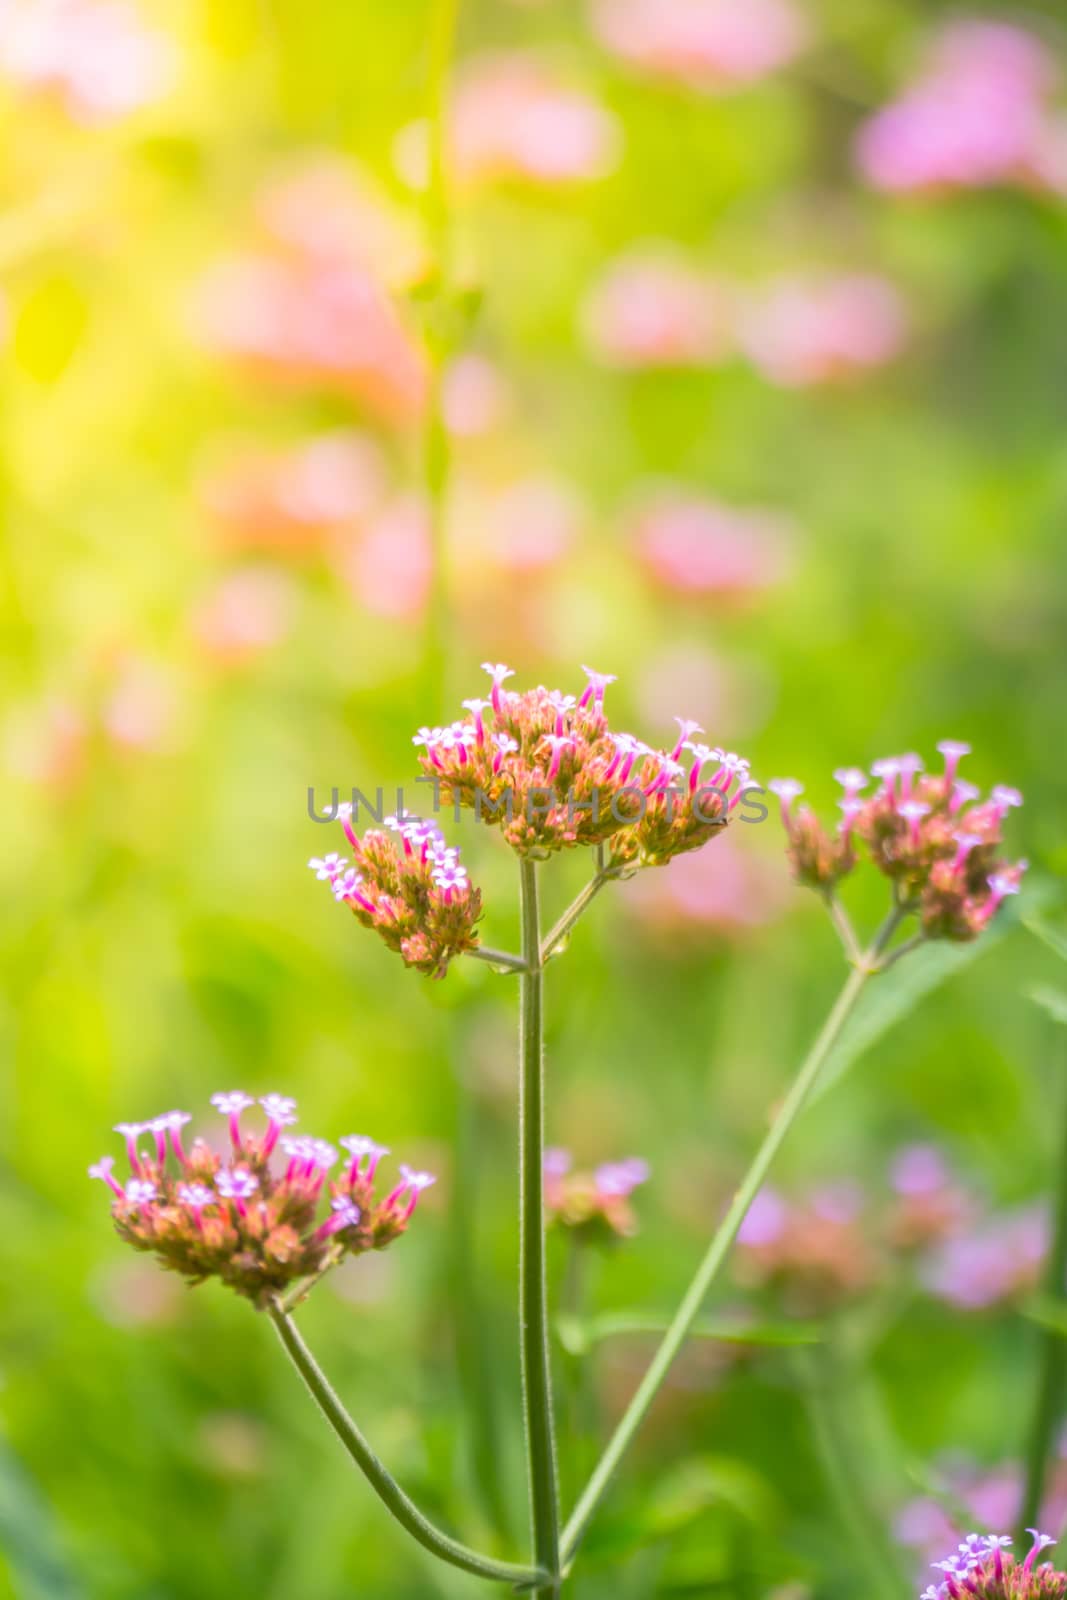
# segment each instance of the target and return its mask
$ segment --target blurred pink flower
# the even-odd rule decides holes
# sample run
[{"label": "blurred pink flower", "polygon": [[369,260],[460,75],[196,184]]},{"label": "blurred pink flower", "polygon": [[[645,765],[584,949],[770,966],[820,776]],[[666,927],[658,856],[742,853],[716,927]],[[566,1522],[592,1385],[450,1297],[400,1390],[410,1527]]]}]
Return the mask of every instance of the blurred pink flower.
[{"label": "blurred pink flower", "polygon": [[250,568],[227,575],[200,605],[192,618],[194,631],[205,652],[219,664],[238,665],[253,659],[282,642],[290,630],[296,597],[291,581],[283,574],[262,569]]},{"label": "blurred pink flower", "polygon": [[789,889],[776,860],[768,861],[742,848],[729,837],[720,840],[713,851],[698,851],[678,858],[662,868],[640,874],[627,889],[624,906],[637,921],[652,931],[674,932],[685,927],[718,934],[736,933],[772,922],[785,908]]},{"label": "blurred pink flower", "polygon": [[456,357],[446,369],[443,384],[443,406],[446,424],[452,434],[462,437],[477,436],[490,431],[501,419],[507,408],[508,400],[506,383],[498,368],[482,355],[467,354]]},{"label": "blurred pink flower", "polygon": [[646,663],[635,686],[635,700],[642,716],[654,725],[669,725],[680,704],[694,708],[705,727],[714,727],[718,736],[731,742],[750,739],[754,730],[765,721],[775,694],[774,678],[766,662],[757,656],[724,656],[702,643],[681,637],[663,648]]},{"label": "blurred pink flower", "polygon": [[1048,168],[1055,143],[1047,99],[1056,78],[1051,57],[1039,39],[1012,24],[966,19],[948,26],[938,37],[912,87],[868,121],[860,132],[855,151],[861,172],[875,187],[899,191],[932,191],[1032,181],[1045,184],[1056,171],[1063,181],[1058,159]]},{"label": "blurred pink flower", "polygon": [[375,514],[362,533],[350,542],[339,555],[338,568],[359,603],[371,612],[388,618],[417,619],[426,604],[431,573],[431,557],[428,513],[421,497],[413,493],[396,496]]},{"label": "blurred pink flower", "polygon": [[453,159],[458,176],[466,180],[518,179],[547,184],[578,182],[602,178],[615,168],[620,150],[621,134],[617,120],[586,93],[563,82],[537,60],[517,53],[486,56],[461,72],[454,95],[453,124]]},{"label": "blurred pink flower", "polygon": [[135,8],[121,0],[7,0],[0,10],[0,73],[25,90],[55,98],[71,118],[85,124],[104,123],[127,115],[164,94],[173,79],[175,61],[172,43],[144,24]]},{"label": "blurred pink flower", "polygon": [[385,493],[386,472],[382,452],[370,439],[354,430],[334,430],[279,452],[244,447],[211,467],[202,478],[200,496],[215,525],[217,541],[227,549],[256,550],[289,557],[318,552],[332,531],[362,520]]},{"label": "blurred pink flower", "polygon": [[970,1232],[948,1239],[930,1258],[923,1271],[923,1280],[929,1292],[961,1309],[980,1310],[1011,1300],[1034,1286],[1048,1247],[1049,1224],[1045,1209],[1038,1205],[992,1216]]},{"label": "blurred pink flower", "polygon": [[571,485],[547,475],[532,475],[499,487],[469,485],[458,495],[455,522],[462,531],[464,559],[476,578],[478,569],[494,569],[531,576],[547,571],[559,564],[575,544],[583,516],[583,506]]},{"label": "blurred pink flower", "polygon": [[596,0],[593,10],[594,29],[603,44],[623,60],[654,75],[708,91],[730,89],[756,81],[791,61],[806,43],[808,32],[806,20],[791,0],[659,0]]},{"label": "blurred pink flower", "polygon": [[381,282],[362,263],[283,257],[262,252],[238,255],[214,266],[201,284],[195,315],[199,336],[219,354],[241,365],[253,376],[288,386],[329,389],[354,399],[388,422],[410,421],[420,413],[425,393],[425,353]]},{"label": "blurred pink flower", "polygon": [[669,488],[654,494],[630,519],[630,531],[640,562],[657,581],[672,591],[733,601],[746,600],[784,580],[791,568],[794,530],[788,517],[762,508],[738,508]]},{"label": "blurred pink flower", "polygon": [[108,1323],[121,1328],[164,1326],[176,1321],[181,1311],[182,1287],[177,1278],[164,1276],[153,1264],[143,1261],[117,1261],[99,1270],[90,1284],[91,1296],[101,1314]]},{"label": "blurred pink flower", "polygon": [[1034,145],[1027,157],[1026,171],[1028,176],[1042,188],[1057,194],[1067,195],[1067,115],[1059,114],[1045,118],[1038,132]]},{"label": "blurred pink flower", "polygon": [[[907,1502],[897,1514],[893,1530],[900,1544],[915,1552],[917,1573],[923,1573],[923,1583],[933,1561],[972,1527],[1013,1527],[1022,1508],[1025,1472],[1021,1463],[1009,1461],[996,1466],[979,1468],[970,1462],[954,1460],[940,1473],[952,1502],[968,1513],[965,1520],[955,1523],[941,1504],[925,1495]],[[1060,1458],[1051,1463],[1045,1498],[1038,1519],[1040,1526],[1062,1527],[1067,1514],[1067,1469],[1061,1447]]]},{"label": "blurred pink flower", "polygon": [[738,332],[741,345],[752,362],[769,381],[784,387],[807,387],[850,379],[888,363],[904,345],[908,320],[900,292],[887,280],[878,276],[857,274],[817,278],[785,277],[750,295],[741,313]]},{"label": "blurred pink flower", "polygon": [[607,362],[624,367],[705,365],[722,357],[729,343],[729,311],[724,288],[686,263],[676,252],[660,247],[643,247],[615,261],[593,290],[584,307],[583,322],[588,342]]},{"label": "blurred pink flower", "polygon": [[271,1468],[272,1437],[269,1429],[255,1417],[234,1411],[219,1411],[203,1416],[197,1424],[195,1442],[197,1460],[208,1470],[224,1478],[253,1479],[261,1476]]},{"label": "blurred pink flower", "polygon": [[261,188],[255,200],[255,214],[269,241],[301,260],[312,260],[325,264],[360,265],[384,284],[393,288],[409,286],[425,270],[425,249],[417,217],[391,203],[379,186],[361,169],[333,154],[310,155],[276,172]]},{"label": "blurred pink flower", "polygon": [[85,768],[89,730],[85,716],[69,698],[48,697],[43,699],[29,699],[13,704],[4,728],[4,753],[6,769],[17,777],[42,786],[64,791],[75,783]]},{"label": "blurred pink flower", "polygon": [[103,729],[115,745],[130,751],[160,751],[171,747],[175,736],[181,701],[177,684],[171,672],[161,664],[140,656],[128,656],[119,661],[115,681],[101,708],[101,722]]}]

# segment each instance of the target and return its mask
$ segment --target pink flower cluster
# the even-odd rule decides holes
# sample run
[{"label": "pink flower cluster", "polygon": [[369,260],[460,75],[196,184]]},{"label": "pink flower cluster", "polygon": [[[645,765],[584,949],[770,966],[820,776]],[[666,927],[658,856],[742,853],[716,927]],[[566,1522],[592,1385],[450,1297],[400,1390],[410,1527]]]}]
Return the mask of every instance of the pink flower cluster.
[{"label": "pink flower cluster", "polygon": [[919,1274],[927,1292],[959,1309],[973,1312],[1017,1301],[1037,1286],[1049,1245],[1049,1220],[1045,1206],[1035,1205],[995,1214],[972,1226],[951,1230],[923,1263]]},{"label": "pink flower cluster", "polygon": [[291,387],[326,390],[354,400],[387,423],[409,423],[421,413],[426,387],[426,360],[422,345],[390,290],[415,265],[399,246],[395,262],[387,243],[391,219],[381,204],[345,173],[313,167],[269,187],[260,204],[261,244],[218,264],[201,284],[197,308],[198,331],[213,349],[255,377]]},{"label": "pink flower cluster", "polygon": [[802,1203],[789,1203],[774,1189],[764,1188],[756,1197],[739,1232],[735,1271],[741,1283],[773,1292],[791,1312],[804,1315],[824,1314],[870,1289],[880,1276],[883,1264],[864,1227],[862,1194],[851,1184],[821,1187]]},{"label": "pink flower cluster", "polygon": [[837,383],[861,376],[890,362],[902,348],[909,328],[901,294],[889,281],[873,274],[846,274],[837,276],[781,278],[747,298],[739,316],[738,341],[744,352],[766,380],[783,388],[804,388]]},{"label": "pink flower cluster", "polygon": [[707,366],[723,359],[731,345],[732,305],[728,289],[670,248],[644,246],[626,254],[613,263],[590,294],[583,311],[584,332],[591,347],[613,365],[626,368]]},{"label": "pink flower cluster", "polygon": [[1026,861],[1009,864],[998,855],[1004,822],[1010,810],[1022,804],[1020,791],[1001,784],[983,801],[976,786],[956,776],[959,763],[970,747],[947,739],[937,746],[945,761],[942,774],[924,775],[922,758],[912,754],[875,761],[870,772],[879,785],[873,795],[863,795],[871,780],[861,768],[838,769],[834,775],[843,788],[842,819],[835,831],[826,831],[810,808],[793,806],[804,787],[793,779],[775,779],[767,786],[779,796],[795,880],[826,893],[857,866],[857,840],[865,846],[876,867],[892,881],[900,906],[919,915],[924,936],[965,941],[975,938],[988,924],[1004,899],[1018,892]]},{"label": "pink flower cluster", "polygon": [[678,717],[679,734],[671,750],[654,749],[630,734],[612,732],[604,710],[605,689],[615,677],[585,668],[589,683],[579,696],[539,687],[519,694],[503,687],[514,671],[503,664],[483,663],[491,678],[490,698],[464,701],[468,716],[446,727],[423,727],[414,737],[425,773],[437,779],[438,794],[475,811],[476,818],[501,827],[505,839],[519,854],[543,855],[556,850],[611,841],[612,867],[659,865],[714,838],[728,822],[749,784],[749,765],[741,756],[694,742],[693,735],[702,731],[695,722]]},{"label": "pink flower cluster", "polygon": [[203,474],[200,497],[213,522],[218,544],[227,552],[254,552],[296,560],[321,552],[334,534],[364,520],[384,495],[387,478],[383,454],[372,440],[353,429],[318,434],[284,450],[265,450],[258,447],[236,449]]},{"label": "pink flower cluster", "polygon": [[195,1284],[214,1276],[263,1309],[290,1285],[318,1273],[345,1256],[383,1248],[405,1231],[421,1191],[434,1182],[432,1175],[401,1166],[399,1181],[383,1199],[375,1199],[374,1184],[379,1160],[389,1152],[367,1136],[351,1135],[338,1141],[348,1154],[338,1179],[327,1179],[339,1159],[338,1150],[323,1140],[283,1133],[296,1122],[296,1102],[273,1093],[258,1100],[268,1120],[263,1133],[249,1133],[241,1124],[242,1115],[256,1103],[247,1093],[236,1091],[213,1095],[212,1106],[227,1119],[230,1149],[224,1157],[199,1138],[186,1151],[181,1134],[192,1114],[176,1110],[140,1123],[121,1123],[114,1130],[125,1138],[129,1175],[122,1181],[114,1174],[115,1159],[107,1155],[89,1169],[89,1176],[104,1181],[112,1193],[112,1214],[118,1234],[136,1249],[154,1254],[159,1263]]},{"label": "pink flower cluster", "polygon": [[976,1189],[954,1177],[940,1151],[929,1144],[904,1146],[894,1158],[890,1175],[891,1194],[873,1204],[855,1182],[825,1183],[797,1202],[766,1186],[756,1197],[738,1235],[737,1275],[744,1284],[772,1292],[791,1311],[809,1315],[828,1311],[901,1272],[920,1290],[958,1311],[974,1313],[1018,1302],[1037,1285],[1049,1245],[1048,1209],[1039,1203],[1006,1211],[987,1212]]},{"label": "pink flower cluster", "polygon": [[627,526],[641,564],[658,583],[671,592],[739,605],[784,580],[791,568],[793,529],[788,518],[770,509],[738,507],[688,493],[679,488],[666,487],[651,494],[631,515]]},{"label": "pink flower cluster", "polygon": [[945,1575],[940,1583],[929,1585],[922,1593],[921,1600],[1062,1600],[1067,1593],[1067,1574],[1055,1571],[1051,1563],[1037,1564],[1037,1557],[1056,1542],[1053,1537],[1028,1528],[1033,1546],[1021,1563],[1009,1552],[1013,1541],[1010,1536],[969,1534],[959,1545],[956,1554],[932,1564]]},{"label": "pink flower cluster", "polygon": [[453,95],[452,156],[455,171],[462,180],[470,182],[516,179],[543,185],[567,184],[603,178],[616,167],[622,139],[616,119],[583,91],[564,82],[536,58],[515,53],[491,55],[471,63],[460,75]]},{"label": "pink flower cluster", "polygon": [[903,296],[889,280],[872,273],[809,272],[778,277],[761,286],[732,285],[659,248],[642,247],[617,261],[591,292],[583,316],[585,335],[593,350],[612,365],[623,368],[704,367],[719,363],[740,352],[770,383],[787,388],[803,388],[842,383],[886,365],[900,352],[909,331]]},{"label": "pink flower cluster", "polygon": [[593,14],[595,30],[605,47],[637,70],[699,90],[720,91],[743,87],[790,63],[806,43],[809,28],[793,0],[678,0],[597,0]]},{"label": "pink flower cluster", "polygon": [[405,964],[436,978],[443,977],[452,958],[477,947],[476,925],[481,913],[481,892],[471,885],[458,848],[448,846],[437,824],[411,815],[387,817],[383,829],[368,829],[360,839],[353,828],[351,803],[344,803],[338,808],[344,831],[353,852],[353,865],[335,852],[307,863],[319,879],[328,883],[336,901],[348,907],[363,925],[376,931],[389,948],[399,952]]},{"label": "pink flower cluster", "polygon": [[997,185],[1018,185],[1063,191],[1067,186],[1067,126],[1049,99],[1057,76],[1049,53],[1037,37],[1009,23],[964,19],[947,27],[938,37],[916,81],[895,101],[876,114],[861,130],[856,151],[859,168],[871,184],[888,191],[940,192]]},{"label": "pink flower cluster", "polygon": [[629,1200],[633,1191],[648,1180],[650,1170],[646,1161],[636,1157],[601,1165],[592,1172],[574,1171],[570,1152],[554,1146],[544,1152],[544,1200],[548,1221],[579,1232],[583,1237],[604,1242],[633,1235],[637,1230],[637,1221]]},{"label": "pink flower cluster", "polygon": [[85,124],[101,124],[126,116],[165,93],[173,76],[174,52],[170,42],[145,25],[134,7],[123,0],[8,0],[2,8],[0,35],[0,73],[25,90],[56,100],[73,120]]}]

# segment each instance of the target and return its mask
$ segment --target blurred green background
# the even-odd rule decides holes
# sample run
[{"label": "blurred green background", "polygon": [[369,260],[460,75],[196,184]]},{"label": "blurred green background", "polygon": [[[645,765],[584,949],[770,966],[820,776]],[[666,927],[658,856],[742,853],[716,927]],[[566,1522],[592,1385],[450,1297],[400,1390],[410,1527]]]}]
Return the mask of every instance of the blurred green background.
[{"label": "blurred green background", "polygon": [[[488,396],[488,418],[452,429],[446,669],[427,678],[420,551],[421,422],[313,375],[277,383],[234,363],[198,319],[198,294],[221,260],[264,245],[260,198],[281,175],[316,165],[372,181],[411,260],[385,275],[416,350],[430,297],[418,256],[425,212],[397,137],[426,114],[429,8],[422,0],[177,0],[138,13],[170,51],[166,83],[127,114],[92,118],[6,73],[0,182],[3,822],[0,838],[3,1281],[0,1593],[99,1600],[472,1596],[478,1582],[429,1563],[392,1528],[306,1401],[264,1321],[212,1285],[192,1293],[121,1248],[86,1166],[115,1142],[111,1124],[184,1104],[207,1126],[212,1091],[295,1093],[305,1128],[331,1138],[357,1128],[443,1173],[402,1247],[325,1285],[302,1318],[309,1340],[377,1447],[420,1501],[468,1538],[515,1549],[524,1535],[515,1332],[513,984],[464,962],[439,986],[414,975],[332,906],[304,866],[327,836],[307,818],[306,789],[412,782],[412,731],[483,688],[482,659],[510,661],[520,683],[579,687],[581,661],[618,673],[612,716],[656,743],[679,712],[750,757],[758,779],[792,771],[832,808],[831,768],[956,735],[975,745],[968,776],[1026,791],[1014,838],[1053,898],[1063,864],[1067,470],[1067,216],[1062,195],[1003,184],[925,200],[877,193],[855,172],[854,131],[901,87],[946,7],[893,0],[806,0],[809,42],[796,61],[744,88],[710,94],[634,70],[607,51],[579,6],[471,0],[460,8],[459,68],[493,50],[531,52],[615,119],[610,169],[588,183],[458,178],[449,197],[450,278],[468,306],[457,336]],[[816,902],[791,890],[774,821],[670,868],[676,888],[633,882],[602,896],[549,976],[550,1137],[588,1163],[639,1153],[652,1163],[637,1237],[605,1258],[590,1285],[595,1308],[668,1311],[839,980],[840,954]],[[779,1350],[723,1361],[703,1342],[680,1365],[590,1540],[577,1596],[842,1597],[856,1593],[856,1561],[816,1455],[796,1363]],[[782,1189],[860,1178],[877,1190],[899,1145],[932,1140],[996,1207],[1041,1199],[1051,1178],[1065,1055],[1031,989],[1063,980],[1054,955],[1016,926],[919,1003],[806,1118],[782,1160]],[[780,386],[739,356],[639,371],[611,364],[589,342],[582,309],[613,259],[651,240],[736,286],[797,272],[879,273],[897,286],[909,328],[895,359],[846,381]],[[1012,1301],[972,1314],[898,1291],[847,1380],[878,1415],[871,1464],[889,1511],[955,1456],[992,1469],[1019,1457],[1037,1335]],[[269,516],[220,516],[218,479],[249,451],[282,454],[335,429],[360,429],[399,520],[346,513],[306,542],[263,534]],[[632,507],[660,486],[783,518],[788,568],[744,594],[663,584],[640,557]],[[497,837],[457,830],[487,904],[486,939],[515,945],[515,867]],[[599,1349],[592,1384],[608,1420],[636,1382],[649,1344],[638,1336]],[[519,558],[499,495],[530,482],[543,490]],[[998,6],[1067,61],[1055,6]],[[544,875],[550,911],[580,887],[587,863],[560,858]],[[589,1441],[564,1448],[573,1494]],[[881,914],[874,884],[858,914]]]}]

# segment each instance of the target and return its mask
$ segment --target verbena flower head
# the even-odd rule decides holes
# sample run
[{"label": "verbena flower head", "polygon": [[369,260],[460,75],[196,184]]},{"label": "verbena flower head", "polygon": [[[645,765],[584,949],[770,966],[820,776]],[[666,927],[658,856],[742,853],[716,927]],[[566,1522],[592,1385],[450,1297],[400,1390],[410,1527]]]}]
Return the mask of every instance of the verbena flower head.
[{"label": "verbena flower head", "polygon": [[1041,1560],[1043,1553],[1056,1542],[1052,1537],[1035,1529],[1028,1529],[1033,1544],[1024,1559],[1017,1559],[1011,1552],[1012,1539],[1008,1536],[970,1534],[959,1544],[956,1553],[933,1565],[943,1575],[940,1582],[932,1583],[922,1592],[921,1600],[1062,1600],[1067,1593],[1067,1574],[1055,1570],[1052,1563]]},{"label": "verbena flower head", "polygon": [[862,794],[856,769],[840,769],[836,775],[844,788],[841,822],[829,831],[806,805],[795,804],[803,787],[791,779],[773,779],[767,787],[779,796],[794,877],[800,883],[827,893],[853,871],[864,848],[878,869],[892,881],[901,907],[918,914],[925,937],[971,941],[987,926],[1003,900],[1018,891],[1027,862],[1009,863],[998,854],[1008,813],[1023,802],[1019,791],[998,785],[984,801],[976,787],[956,777],[957,764],[967,748],[955,741],[942,741],[943,772],[925,775],[920,757],[912,754],[876,760],[870,768],[873,784]]},{"label": "verbena flower head", "polygon": [[857,1298],[877,1283],[883,1262],[873,1244],[864,1211],[864,1198],[853,1184],[841,1183],[820,1187],[800,1203],[790,1203],[776,1191],[765,1187],[756,1197],[737,1237],[736,1275],[745,1285],[767,1291],[793,1312],[808,1315],[825,1313]]},{"label": "verbena flower head", "polygon": [[[333,1180],[327,1176],[338,1163],[338,1151],[318,1138],[279,1136],[281,1128],[295,1121],[295,1100],[272,1094],[260,1100],[268,1119],[263,1132],[247,1132],[239,1119],[254,1103],[249,1095],[234,1091],[212,1097],[216,1110],[227,1119],[230,1153],[224,1157],[198,1138],[186,1153],[179,1132],[189,1115],[176,1112],[145,1122],[118,1125],[126,1141],[129,1176],[123,1180],[114,1173],[115,1159],[106,1155],[88,1171],[112,1190],[112,1217],[119,1235],[136,1249],[154,1254],[159,1263],[195,1284],[216,1277],[262,1309],[289,1286],[347,1257],[384,1248],[406,1230],[420,1191],[435,1180],[401,1165],[399,1183],[381,1200],[374,1193],[377,1164],[385,1149],[356,1134],[339,1141],[352,1155]],[[171,1144],[158,1133],[162,1124]]]},{"label": "verbena flower head", "polygon": [[946,195],[954,191],[1000,185],[1056,188],[1059,175],[1049,158],[1058,136],[1057,109],[1050,95],[1056,81],[1055,62],[1039,37],[1009,23],[964,18],[943,29],[935,38],[919,73],[898,99],[878,111],[860,130],[856,151],[859,168],[869,183],[885,191]]},{"label": "verbena flower head", "polygon": [[489,703],[469,702],[468,716],[445,727],[419,729],[414,740],[425,772],[437,780],[438,796],[474,810],[476,819],[499,826],[507,843],[521,854],[539,856],[577,846],[611,843],[611,866],[660,865],[720,834],[749,782],[749,765],[742,757],[689,740],[684,727],[669,749],[654,749],[629,733],[613,731],[604,706],[614,676],[586,667],[587,685],[576,695],[540,687],[520,693],[505,687],[513,672],[503,664],[484,663],[490,678]]},{"label": "verbena flower head", "polygon": [[382,828],[367,829],[360,838],[352,825],[350,805],[340,807],[340,817],[353,856],[352,863],[335,853],[308,861],[317,878],[327,881],[337,902],[348,907],[364,926],[375,930],[391,950],[397,951],[407,965],[436,978],[443,976],[452,958],[477,947],[476,925],[481,913],[481,894],[471,884],[456,847],[448,847],[437,824],[408,814],[385,818]]},{"label": "verbena flower head", "polygon": [[938,1245],[958,1235],[971,1218],[974,1207],[972,1197],[955,1177],[940,1150],[928,1144],[908,1145],[898,1151],[891,1164],[890,1181],[893,1197],[886,1223],[887,1239],[892,1248],[905,1254]]},{"label": "verbena flower head", "polygon": [[929,1293],[962,1311],[982,1311],[992,1306],[1017,1302],[1036,1288],[1049,1247],[1050,1227],[1047,1209],[1040,1205],[1030,1205],[996,1213],[945,1237],[922,1265],[921,1279]]},{"label": "verbena flower head", "polygon": [[637,1231],[637,1220],[629,1200],[633,1191],[648,1179],[650,1170],[646,1161],[635,1157],[597,1167],[593,1172],[573,1171],[569,1152],[554,1147],[546,1150],[544,1158],[544,1193],[546,1213],[550,1222],[578,1231],[590,1240],[604,1243],[631,1236]]}]

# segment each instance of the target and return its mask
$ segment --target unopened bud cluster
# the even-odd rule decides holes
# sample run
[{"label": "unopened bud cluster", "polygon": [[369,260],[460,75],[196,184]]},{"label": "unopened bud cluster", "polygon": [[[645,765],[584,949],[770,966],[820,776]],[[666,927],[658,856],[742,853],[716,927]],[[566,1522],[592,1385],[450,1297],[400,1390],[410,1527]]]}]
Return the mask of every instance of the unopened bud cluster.
[{"label": "unopened bud cluster", "polygon": [[1067,1574],[1055,1570],[1049,1562],[1038,1564],[1037,1557],[1055,1542],[1053,1538],[1034,1529],[1028,1529],[1034,1543],[1023,1561],[1017,1562],[1010,1550],[1013,1540],[1008,1536],[970,1534],[959,1546],[956,1554],[933,1565],[944,1575],[940,1583],[927,1586],[920,1600],[1063,1600],[1067,1592]]},{"label": "unopened bud cluster", "polygon": [[438,825],[411,815],[386,817],[383,829],[368,829],[360,838],[353,827],[351,804],[339,806],[339,814],[353,857],[353,863],[335,852],[308,862],[319,879],[328,882],[336,901],[347,906],[364,926],[373,929],[410,967],[439,979],[453,958],[477,947],[476,925],[481,913],[481,893],[471,885],[458,848],[448,846]]},{"label": "unopened bud cluster", "polygon": [[592,1241],[606,1242],[631,1236],[637,1231],[637,1222],[630,1199],[632,1192],[649,1178],[649,1167],[645,1161],[637,1157],[600,1165],[593,1172],[574,1171],[570,1152],[559,1148],[549,1148],[544,1155],[544,1200],[547,1221],[578,1232]]},{"label": "unopened bud cluster", "polygon": [[670,750],[653,748],[630,734],[611,729],[604,708],[605,689],[615,678],[585,668],[589,683],[578,696],[540,687],[521,693],[503,687],[514,672],[502,664],[483,664],[491,679],[489,698],[464,701],[467,716],[445,727],[423,727],[414,737],[425,773],[436,781],[438,791],[455,804],[473,809],[477,819],[500,826],[505,841],[521,854],[537,856],[567,848],[611,843],[613,866],[661,865],[683,852],[699,847],[723,829],[748,786],[749,764],[735,754],[694,742],[693,735],[702,731],[696,723],[678,717],[679,733]]},{"label": "unopened bud cluster", "polygon": [[238,1091],[213,1095],[212,1104],[228,1121],[229,1153],[223,1156],[199,1138],[186,1151],[181,1134],[192,1115],[182,1111],[169,1112],[144,1123],[120,1123],[115,1130],[125,1138],[129,1177],[116,1177],[114,1157],[106,1156],[88,1170],[91,1177],[103,1180],[112,1192],[112,1215],[118,1233],[136,1249],[153,1253],[162,1266],[196,1284],[215,1276],[262,1309],[292,1283],[319,1273],[343,1257],[385,1247],[406,1230],[420,1191],[434,1181],[431,1175],[399,1166],[400,1180],[382,1200],[374,1195],[377,1166],[386,1149],[365,1136],[347,1136],[338,1142],[348,1153],[337,1179],[327,1179],[339,1159],[339,1151],[321,1139],[282,1133],[296,1122],[295,1100],[272,1094],[259,1100],[268,1122],[263,1133],[250,1133],[241,1126],[241,1115],[256,1103],[247,1094]]},{"label": "unopened bud cluster", "polygon": [[843,787],[842,819],[835,830],[827,830],[808,806],[794,805],[803,787],[793,779],[775,779],[767,786],[780,797],[792,870],[797,881],[827,894],[855,868],[861,845],[881,872],[893,881],[899,904],[918,913],[925,937],[965,941],[974,939],[987,925],[1005,897],[1017,892],[1027,862],[1008,863],[998,854],[1007,812],[1023,803],[1020,792],[1000,785],[984,801],[975,785],[957,777],[957,766],[970,747],[948,739],[937,746],[945,759],[942,773],[926,775],[917,754],[875,761],[870,771],[878,786],[873,794],[864,794],[872,779],[860,768],[839,769],[834,775]]}]

